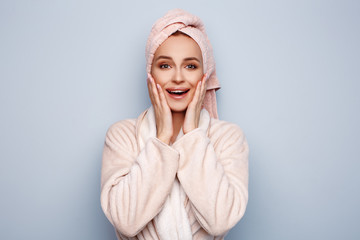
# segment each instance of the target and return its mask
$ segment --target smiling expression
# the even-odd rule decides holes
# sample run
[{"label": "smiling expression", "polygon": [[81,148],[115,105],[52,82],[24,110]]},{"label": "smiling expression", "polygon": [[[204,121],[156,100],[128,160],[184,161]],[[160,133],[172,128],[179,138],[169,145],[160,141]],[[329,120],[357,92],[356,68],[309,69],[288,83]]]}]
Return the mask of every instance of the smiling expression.
[{"label": "smiling expression", "polygon": [[168,104],[171,110],[175,112],[181,112],[186,110],[194,95],[198,81],[202,80],[203,74],[203,62],[201,50],[197,43],[189,36],[180,33],[172,35],[159,46],[154,55],[154,58],[151,69],[151,73],[156,83],[158,83],[164,92]]}]

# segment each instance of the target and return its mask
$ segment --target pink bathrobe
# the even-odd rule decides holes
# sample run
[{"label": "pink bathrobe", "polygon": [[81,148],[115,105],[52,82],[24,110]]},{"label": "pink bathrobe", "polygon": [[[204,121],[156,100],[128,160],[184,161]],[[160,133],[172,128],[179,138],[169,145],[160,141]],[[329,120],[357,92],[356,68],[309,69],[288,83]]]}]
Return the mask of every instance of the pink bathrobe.
[{"label": "pink bathrobe", "polygon": [[184,135],[181,129],[175,142],[170,146],[165,144],[156,138],[156,126],[153,108],[148,109],[137,119],[127,120],[116,123],[109,128],[106,137],[103,155],[101,194],[101,203],[106,216],[116,229],[118,239],[160,239],[164,240],[223,239],[225,235],[242,217],[246,208],[248,197],[248,146],[242,131],[235,125],[217,119],[216,97],[215,93],[220,87],[216,74],[212,48],[200,18],[180,9],[174,9],[167,13],[154,24],[148,39],[146,49],[147,73],[150,74],[153,58],[157,48],[172,34],[177,31],[182,32],[193,38],[200,47],[204,60],[203,64],[207,88],[198,128]]},{"label": "pink bathrobe", "polygon": [[[190,239],[223,239],[226,234],[241,218],[244,214],[248,199],[248,145],[242,131],[237,125],[212,118],[204,108],[201,113],[199,127],[184,135],[181,130],[177,139],[171,146],[165,144],[156,138],[156,125],[152,106],[136,119],[124,120],[113,124],[107,132],[103,154],[101,185],[101,203],[104,213],[115,228],[118,239],[161,239],[158,231],[159,227],[156,219],[175,186],[180,186],[185,194],[182,203],[186,211],[186,220],[190,230]],[[181,233],[174,233],[182,240]]]}]

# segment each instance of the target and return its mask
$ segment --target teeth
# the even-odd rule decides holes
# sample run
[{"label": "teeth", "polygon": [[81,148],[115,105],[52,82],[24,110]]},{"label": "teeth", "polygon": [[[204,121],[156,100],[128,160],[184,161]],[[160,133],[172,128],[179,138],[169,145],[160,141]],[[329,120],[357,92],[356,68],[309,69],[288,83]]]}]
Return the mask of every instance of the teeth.
[{"label": "teeth", "polygon": [[166,90],[171,94],[175,94],[180,95],[185,93],[189,91],[188,90],[184,91],[180,90],[173,90],[175,91]]}]

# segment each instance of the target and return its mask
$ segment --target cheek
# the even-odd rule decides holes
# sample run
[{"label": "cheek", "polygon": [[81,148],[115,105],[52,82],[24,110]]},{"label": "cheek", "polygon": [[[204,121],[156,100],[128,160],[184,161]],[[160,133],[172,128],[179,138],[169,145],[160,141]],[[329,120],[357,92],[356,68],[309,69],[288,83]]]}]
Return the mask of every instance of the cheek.
[{"label": "cheek", "polygon": [[159,70],[158,69],[154,69],[152,72],[152,75],[156,83],[160,84],[162,86],[167,82],[168,82],[171,76],[168,72]]},{"label": "cheek", "polygon": [[200,72],[195,72],[187,74],[186,79],[187,77],[188,82],[194,87],[196,87],[198,82],[202,79],[203,75],[202,72],[198,71]]}]

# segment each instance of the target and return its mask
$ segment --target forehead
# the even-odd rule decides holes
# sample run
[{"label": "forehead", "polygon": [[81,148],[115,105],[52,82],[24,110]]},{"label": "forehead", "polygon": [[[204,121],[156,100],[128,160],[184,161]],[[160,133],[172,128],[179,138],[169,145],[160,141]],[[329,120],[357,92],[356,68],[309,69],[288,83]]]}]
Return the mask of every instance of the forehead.
[{"label": "forehead", "polygon": [[164,55],[174,57],[174,56],[187,58],[188,57],[196,57],[202,60],[202,55],[201,50],[196,41],[189,37],[183,34],[180,34],[176,35],[172,35],[163,42],[155,52],[155,56],[162,55]]}]

